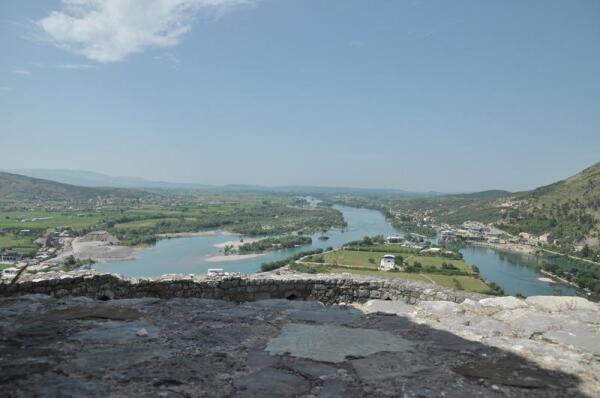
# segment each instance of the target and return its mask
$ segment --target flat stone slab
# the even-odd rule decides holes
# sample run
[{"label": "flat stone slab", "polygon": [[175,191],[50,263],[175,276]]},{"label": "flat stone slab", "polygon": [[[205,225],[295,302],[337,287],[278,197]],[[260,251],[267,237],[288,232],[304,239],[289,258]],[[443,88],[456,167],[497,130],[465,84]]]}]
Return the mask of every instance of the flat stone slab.
[{"label": "flat stone slab", "polygon": [[125,308],[116,308],[112,306],[99,305],[94,307],[74,307],[61,310],[54,310],[42,315],[37,319],[41,322],[67,320],[101,319],[118,320],[135,320],[141,318],[141,313],[133,309]]},{"label": "flat stone slab", "polygon": [[351,361],[352,365],[360,378],[369,381],[379,381],[387,379],[394,379],[432,370],[432,367],[422,363],[412,355],[406,355],[388,352],[382,352],[364,358]]},{"label": "flat stone slab", "polygon": [[[264,369],[248,375],[236,380],[235,385],[238,390],[234,397],[267,397],[271,396],[286,397],[295,397],[307,393],[310,389],[310,384],[304,379],[292,373],[276,369]],[[274,390],[278,393],[273,394]]]},{"label": "flat stone slab", "polygon": [[360,318],[362,314],[357,310],[353,308],[322,308],[324,309],[312,310],[298,310],[294,309],[285,311],[285,314],[291,319],[295,321],[300,321],[317,323],[340,324],[338,325],[352,323]]},{"label": "flat stone slab", "polygon": [[457,373],[468,378],[483,379],[489,380],[495,384],[527,388],[532,389],[542,388],[555,385],[556,379],[551,371],[537,369],[531,366],[525,366],[515,357],[509,357],[496,361],[484,360],[480,360],[472,363],[454,367],[452,370]]},{"label": "flat stone slab", "polygon": [[[125,343],[132,340],[141,339],[152,339],[158,337],[159,329],[147,322],[141,321],[128,322],[108,321],[103,323],[99,323],[93,328],[79,332],[69,337],[69,339],[85,342],[98,342]],[[138,331],[145,329],[147,336],[141,337],[137,335]]]},{"label": "flat stone slab", "polygon": [[274,355],[283,355],[287,354],[297,357],[310,359],[318,361],[334,363],[342,362],[349,358],[366,356],[381,351],[401,352],[409,350],[415,345],[408,340],[384,331],[328,325],[311,325],[290,323],[284,326],[280,335],[270,340],[267,346],[266,350]]}]

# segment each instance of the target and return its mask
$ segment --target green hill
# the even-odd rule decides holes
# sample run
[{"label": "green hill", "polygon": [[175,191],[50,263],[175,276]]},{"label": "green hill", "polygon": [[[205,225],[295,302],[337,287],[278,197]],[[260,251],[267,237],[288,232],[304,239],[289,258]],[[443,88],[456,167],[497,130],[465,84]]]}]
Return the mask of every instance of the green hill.
[{"label": "green hill", "polygon": [[0,201],[5,202],[81,202],[98,199],[133,200],[153,196],[154,194],[143,191],[117,188],[94,188],[82,187],[8,173],[0,172]]},{"label": "green hill", "polygon": [[537,202],[546,206],[555,203],[580,202],[582,206],[579,207],[591,214],[600,215],[598,211],[600,207],[600,162],[565,180],[564,180],[542,187],[535,189],[528,194],[537,200]]},{"label": "green hill", "polygon": [[404,214],[406,219],[427,217],[437,223],[460,224],[468,219],[489,223],[494,222],[501,228],[512,234],[526,232],[538,235],[550,233],[558,240],[557,250],[578,255],[589,253],[586,245],[594,250],[590,257],[600,255],[600,162],[564,180],[528,191],[516,193],[495,190],[469,194],[447,195],[428,198],[396,201],[389,204],[390,210]]},{"label": "green hill", "polygon": [[506,214],[500,223],[511,232],[528,232],[538,235],[550,232],[559,240],[561,250],[569,252],[581,252],[585,246],[592,247],[598,247],[600,234],[600,162],[573,176],[561,181],[526,192],[515,195],[513,199],[520,201],[520,205]]}]

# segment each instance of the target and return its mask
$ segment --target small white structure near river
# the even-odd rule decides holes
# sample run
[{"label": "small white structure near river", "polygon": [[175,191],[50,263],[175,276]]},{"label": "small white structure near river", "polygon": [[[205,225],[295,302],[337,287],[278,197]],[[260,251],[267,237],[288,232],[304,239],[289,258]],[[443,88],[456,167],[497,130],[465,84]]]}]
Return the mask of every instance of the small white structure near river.
[{"label": "small white structure near river", "polygon": [[394,255],[386,254],[381,258],[379,267],[377,268],[381,271],[387,271],[396,270],[395,257]]}]

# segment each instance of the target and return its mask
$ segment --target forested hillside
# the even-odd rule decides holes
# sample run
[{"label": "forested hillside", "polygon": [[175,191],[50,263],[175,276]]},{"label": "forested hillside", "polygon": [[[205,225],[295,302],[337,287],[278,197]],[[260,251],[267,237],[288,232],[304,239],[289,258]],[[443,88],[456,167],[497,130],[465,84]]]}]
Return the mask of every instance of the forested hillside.
[{"label": "forested hillside", "polygon": [[559,246],[564,250],[578,252],[584,257],[590,256],[592,251],[598,247],[598,239],[600,231],[600,162],[565,180],[527,192],[516,195],[515,199],[519,201],[520,205],[503,215],[500,224],[510,231],[515,232],[527,232],[539,235],[545,233],[552,233],[559,241]]}]

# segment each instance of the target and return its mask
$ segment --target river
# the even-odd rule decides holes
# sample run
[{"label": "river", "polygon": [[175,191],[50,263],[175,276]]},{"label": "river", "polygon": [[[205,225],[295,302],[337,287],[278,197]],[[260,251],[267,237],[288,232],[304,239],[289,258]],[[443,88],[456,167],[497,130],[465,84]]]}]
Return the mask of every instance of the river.
[{"label": "river", "polygon": [[[298,252],[320,248],[337,247],[347,242],[379,234],[388,235],[403,235],[402,231],[393,228],[379,211],[343,206],[336,206],[343,214],[349,226],[343,230],[333,230],[326,233],[330,239],[324,241],[317,238],[322,234],[312,234],[313,243],[298,248],[281,250],[267,253],[261,256],[234,261],[212,262],[206,260],[211,256],[220,254],[216,244],[240,239],[239,235],[233,235],[222,231],[213,236],[204,236],[159,240],[156,245],[139,253],[134,260],[102,263],[95,264],[94,268],[99,271],[135,277],[150,277],[168,274],[205,274],[209,268],[221,268],[228,272],[252,273],[259,271],[262,262],[280,260]],[[482,247],[468,247],[461,250],[466,261],[478,266],[483,277],[498,284],[509,294],[521,293],[527,296],[534,295],[575,295],[577,291],[573,287],[559,283],[551,283],[538,280],[542,275],[535,269],[536,259],[529,256],[501,252]]]}]

